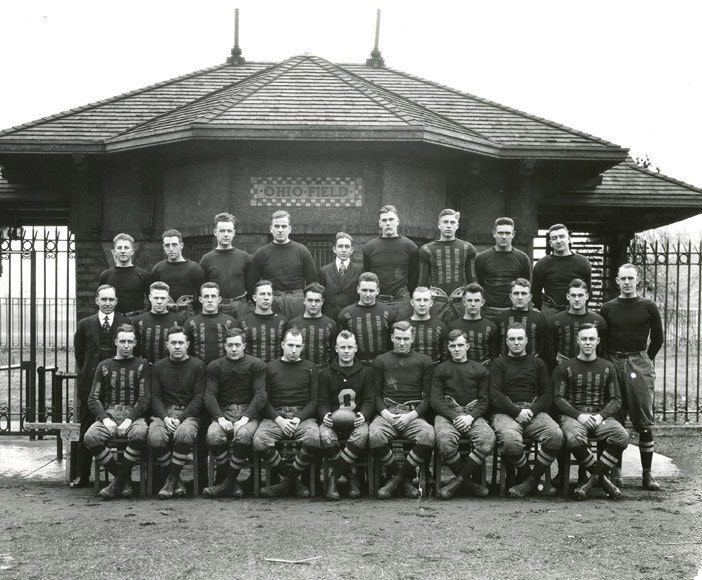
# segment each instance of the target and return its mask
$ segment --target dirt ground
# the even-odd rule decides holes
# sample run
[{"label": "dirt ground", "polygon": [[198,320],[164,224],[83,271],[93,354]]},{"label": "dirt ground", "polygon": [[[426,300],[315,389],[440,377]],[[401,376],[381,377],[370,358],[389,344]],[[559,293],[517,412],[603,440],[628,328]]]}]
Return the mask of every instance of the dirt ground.
[{"label": "dirt ground", "polygon": [[[658,437],[657,451],[672,458],[682,474],[662,480],[663,490],[657,493],[642,491],[639,479],[625,478],[624,498],[617,502],[606,500],[600,489],[593,492],[591,500],[576,502],[571,499],[531,497],[524,501],[491,496],[485,500],[462,498],[448,502],[436,500],[345,500],[332,504],[323,499],[303,500],[207,500],[203,498],[167,501],[153,499],[107,502],[96,499],[91,490],[70,490],[58,482],[0,480],[0,579],[89,578],[269,578],[283,574],[287,578],[406,579],[453,578],[507,579],[514,578],[693,579],[702,567],[702,440],[698,435]],[[296,560],[316,558],[305,564],[267,563],[266,558]]]}]

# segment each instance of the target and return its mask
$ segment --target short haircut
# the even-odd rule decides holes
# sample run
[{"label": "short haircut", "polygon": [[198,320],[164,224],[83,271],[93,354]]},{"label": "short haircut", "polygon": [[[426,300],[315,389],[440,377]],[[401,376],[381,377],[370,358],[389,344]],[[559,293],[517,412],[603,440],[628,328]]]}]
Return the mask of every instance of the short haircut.
[{"label": "short haircut", "polygon": [[430,288],[423,286],[416,286],[412,293],[412,298],[413,300],[415,294],[418,293],[427,293],[431,294],[431,292]]},{"label": "short haircut", "polygon": [[515,286],[519,286],[526,287],[531,289],[531,283],[529,280],[520,277],[511,282],[510,287],[513,290]]},{"label": "short haircut", "polygon": [[[168,340],[169,337],[174,334],[181,333],[185,334],[185,331],[183,327],[176,325],[174,326],[169,328],[166,333],[166,339]],[[186,338],[187,340],[187,335]]]},{"label": "short haircut", "polygon": [[243,343],[246,343],[246,337],[245,333],[242,329],[238,328],[230,328],[225,334],[225,343],[227,338],[234,337],[241,337]]},{"label": "short haircut", "polygon": [[461,216],[460,212],[449,208],[445,208],[447,209],[442,210],[439,215],[439,219],[440,221],[442,217],[447,216],[453,216],[458,220],[460,220],[460,216]]},{"label": "short haircut", "polygon": [[586,282],[579,278],[574,278],[569,284],[568,289],[575,288],[579,288],[584,289],[586,293],[590,291]]},{"label": "short haircut", "polygon": [[358,282],[360,286],[360,282],[375,282],[379,287],[379,278],[375,273],[371,272],[364,272],[359,275]]},{"label": "short haircut", "polygon": [[206,282],[200,286],[200,294],[204,293],[204,290],[209,289],[215,289],[219,292],[220,292],[220,288],[217,282]]},{"label": "short haircut", "polygon": [[526,336],[526,328],[522,323],[516,322],[510,323],[507,329],[507,333],[511,330],[523,330]]},{"label": "short haircut", "polygon": [[318,293],[321,294],[323,299],[324,299],[326,295],[326,291],[324,286],[317,282],[314,282],[307,285],[303,290],[303,296],[306,298],[308,292]]},{"label": "short haircut", "polygon": [[304,339],[302,335],[302,332],[295,326],[293,326],[286,331],[283,337],[283,343],[287,342],[288,336],[296,337],[300,337]]},{"label": "short haircut", "polygon": [[162,241],[167,237],[177,237],[182,244],[183,238],[181,232],[175,229],[167,229],[162,233],[161,237]]},{"label": "short haircut", "polygon": [[348,239],[351,243],[352,247],[354,243],[354,238],[349,234],[345,232],[341,231],[336,234],[335,238],[334,247],[338,241],[338,240],[343,239]]},{"label": "short haircut", "polygon": [[407,321],[403,320],[396,322],[392,325],[391,335],[396,330],[404,332],[411,330],[414,337],[414,327]]},{"label": "short haircut", "polygon": [[483,287],[479,284],[475,282],[468,284],[463,287],[463,297],[468,293],[479,293],[484,296],[484,291]]},{"label": "short haircut", "polygon": [[387,204],[387,205],[382,206],[379,211],[379,214],[388,213],[394,213],[398,218],[399,216],[398,211],[394,205]]},{"label": "short haircut", "polygon": [[448,337],[448,342],[452,342],[456,340],[461,337],[465,338],[467,343],[468,339],[468,335],[462,330],[460,329],[454,329],[449,332]]},{"label": "short haircut", "polygon": [[232,223],[232,224],[235,229],[237,220],[233,214],[226,212],[222,212],[215,215],[214,220],[214,228],[217,228],[218,223],[223,222],[228,222]]},{"label": "short haircut", "polygon": [[275,212],[274,212],[271,217],[271,221],[278,219],[287,218],[290,223],[291,219],[290,214],[285,210],[279,210]]},{"label": "short haircut", "polygon": [[134,245],[134,238],[130,235],[126,233],[118,233],[113,239],[113,246],[115,245],[120,241],[126,241],[130,242],[130,244]]},{"label": "short haircut", "polygon": [[337,336],[336,341],[338,342],[339,339],[349,340],[352,339],[356,342],[356,338],[354,334],[347,330],[342,330]]},{"label": "short haircut", "polygon": [[503,225],[507,225],[512,227],[512,228],[516,227],[513,219],[508,217],[500,217],[495,220],[493,229],[496,230],[497,227]]},{"label": "short haircut", "polygon": [[577,333],[579,335],[580,331],[594,329],[598,332],[597,333],[599,337],[599,332],[598,328],[595,324],[591,323],[584,323],[578,329]]},{"label": "short haircut", "polygon": [[564,224],[558,223],[549,227],[547,234],[547,238],[549,237],[550,233],[556,230],[563,229],[565,229],[570,235],[570,232],[567,227]]},{"label": "short haircut", "polygon": [[636,270],[638,276],[638,271],[637,271],[636,266],[631,263],[625,263],[620,266],[619,267],[617,272],[618,272],[622,269],[632,269]]},{"label": "short haircut", "polygon": [[116,330],[116,334],[118,334],[121,332],[127,332],[132,333],[136,335],[136,331],[134,326],[130,324],[125,323],[119,325]]},{"label": "short haircut", "polygon": [[262,279],[255,283],[254,290],[254,294],[257,294],[258,289],[263,286],[270,286],[272,290],[273,286],[273,283],[269,280]]},{"label": "short haircut", "polygon": [[160,281],[155,281],[150,285],[149,290],[151,292],[155,290],[159,290],[163,291],[170,292],[170,289],[168,284],[164,282]]},{"label": "short haircut", "polygon": [[111,285],[107,284],[103,284],[97,287],[95,297],[99,297],[100,292],[104,290],[111,289],[114,291],[116,296],[116,289]]}]

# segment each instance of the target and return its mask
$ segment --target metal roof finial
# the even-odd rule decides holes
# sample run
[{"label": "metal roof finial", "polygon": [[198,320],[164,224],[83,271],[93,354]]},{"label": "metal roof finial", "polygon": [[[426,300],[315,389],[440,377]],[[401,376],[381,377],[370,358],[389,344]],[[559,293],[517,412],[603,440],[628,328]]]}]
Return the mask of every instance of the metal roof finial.
[{"label": "metal roof finial", "polygon": [[378,47],[379,47],[380,20],[381,10],[377,9],[376,27],[375,38],[375,43],[374,48],[371,52],[371,58],[366,60],[366,65],[375,68],[385,67],[385,62]]},{"label": "metal roof finial", "polygon": [[227,63],[232,65],[237,66],[245,64],[245,60],[242,56],[242,52],[239,46],[239,9],[236,7],[235,12],[234,39],[234,46],[231,51],[231,56],[227,58]]}]

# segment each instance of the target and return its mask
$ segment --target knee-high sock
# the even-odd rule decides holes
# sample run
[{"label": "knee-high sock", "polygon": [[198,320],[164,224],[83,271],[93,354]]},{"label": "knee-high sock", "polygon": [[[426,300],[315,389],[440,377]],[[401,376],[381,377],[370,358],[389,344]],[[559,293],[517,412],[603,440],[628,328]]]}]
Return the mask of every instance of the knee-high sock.
[{"label": "knee-high sock", "polygon": [[461,471],[461,475],[465,479],[470,479],[474,475],[480,472],[481,467],[485,461],[486,456],[474,449],[470,453],[466,460],[463,468]]},{"label": "knee-high sock", "polygon": [[431,456],[434,447],[427,445],[415,445],[407,455],[407,460],[400,470],[403,477],[410,478],[414,475],[416,469],[421,467]]},{"label": "knee-high sock", "polygon": [[355,463],[360,455],[363,451],[362,449],[353,444],[347,443],[346,447],[341,451],[334,464],[332,475],[338,477],[346,473]]},{"label": "knee-high sock", "polygon": [[639,434],[639,447],[642,469],[649,472],[651,468],[654,450],[654,440],[652,431],[650,429],[646,429]]}]

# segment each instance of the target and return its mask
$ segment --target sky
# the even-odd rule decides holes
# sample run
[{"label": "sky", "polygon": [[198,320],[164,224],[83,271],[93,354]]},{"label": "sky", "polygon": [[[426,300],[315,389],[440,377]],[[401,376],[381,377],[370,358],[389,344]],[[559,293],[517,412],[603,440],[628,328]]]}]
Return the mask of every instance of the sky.
[{"label": "sky", "polygon": [[[196,2],[150,0],[110,2],[76,0],[0,2],[0,130],[224,62],[233,44],[234,8],[240,8],[240,46],[247,61],[274,62],[307,52],[335,62],[364,62],[374,45],[376,9],[381,7],[380,49],[386,65],[554,121],[629,148],[633,157],[647,156],[662,173],[702,188],[702,163],[699,158],[702,132],[702,40],[702,3],[691,1],[618,0],[579,2],[522,0],[415,3],[411,1],[302,2],[201,0]],[[687,228],[702,229],[702,218]]]}]

